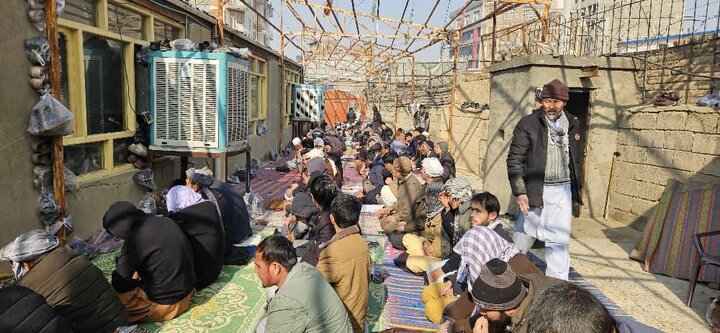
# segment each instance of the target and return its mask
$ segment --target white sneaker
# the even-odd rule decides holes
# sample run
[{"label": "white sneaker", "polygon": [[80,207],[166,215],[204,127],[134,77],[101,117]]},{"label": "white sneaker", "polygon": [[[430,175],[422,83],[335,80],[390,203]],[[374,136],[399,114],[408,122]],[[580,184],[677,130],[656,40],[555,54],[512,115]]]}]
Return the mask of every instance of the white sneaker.
[{"label": "white sneaker", "polygon": [[130,152],[144,158],[147,157],[147,149],[144,145],[140,144],[131,144],[128,149]]}]

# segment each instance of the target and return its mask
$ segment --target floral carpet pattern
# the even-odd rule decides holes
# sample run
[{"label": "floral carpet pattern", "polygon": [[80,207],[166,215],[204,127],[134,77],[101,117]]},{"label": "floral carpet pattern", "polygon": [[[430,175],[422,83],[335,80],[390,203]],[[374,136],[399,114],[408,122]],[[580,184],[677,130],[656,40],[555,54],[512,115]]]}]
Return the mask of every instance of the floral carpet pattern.
[{"label": "floral carpet pattern", "polygon": [[[149,323],[140,325],[152,332],[241,332],[254,332],[255,327],[264,314],[265,299],[266,295],[251,265],[239,266],[231,266],[225,265],[222,269],[217,281],[208,287],[198,292],[193,298],[189,310],[173,320],[160,323]],[[115,258],[119,255],[118,251],[99,256],[93,260],[94,264],[100,268],[108,279],[109,279],[115,264]]]}]

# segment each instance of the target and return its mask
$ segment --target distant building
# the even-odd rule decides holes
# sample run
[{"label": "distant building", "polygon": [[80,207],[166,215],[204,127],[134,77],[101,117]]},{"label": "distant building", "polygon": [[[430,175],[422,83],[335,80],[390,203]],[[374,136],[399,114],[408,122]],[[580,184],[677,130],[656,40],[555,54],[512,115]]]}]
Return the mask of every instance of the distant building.
[{"label": "distant building", "polygon": [[[251,9],[240,0],[228,0],[224,6],[223,19],[224,23],[229,27],[264,45],[269,45],[273,38],[274,32],[266,21],[260,17]],[[246,0],[255,10],[269,19],[273,17],[274,8],[269,0]],[[213,16],[217,16],[217,5],[215,0],[188,0],[187,2],[208,13]]]},{"label": "distant building", "polygon": [[[459,48],[459,62],[467,63],[469,69],[480,69],[489,65],[492,57],[491,35],[493,23],[490,19],[479,23],[477,22],[494,11],[495,5],[491,0],[482,2],[474,2],[470,5],[458,16],[458,10],[453,11],[450,16],[457,17],[450,25],[450,29],[461,29],[461,38]],[[537,15],[531,6],[535,6],[536,10],[541,14],[544,7],[540,5],[524,5],[498,16],[496,30],[499,31],[532,20],[537,19]],[[496,48],[496,59],[501,58],[501,52],[509,53],[522,46],[523,38],[516,38],[517,32],[513,34],[498,34]],[[451,61],[453,54],[453,45],[447,42],[442,45],[442,61]]]}]

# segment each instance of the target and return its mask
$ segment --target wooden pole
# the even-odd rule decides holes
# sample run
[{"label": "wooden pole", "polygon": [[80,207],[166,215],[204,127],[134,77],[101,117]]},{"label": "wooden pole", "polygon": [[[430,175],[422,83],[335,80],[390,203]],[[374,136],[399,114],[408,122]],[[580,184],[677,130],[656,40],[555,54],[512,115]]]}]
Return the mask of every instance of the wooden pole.
[{"label": "wooden pole", "polygon": [[[60,77],[60,64],[59,49],[57,31],[57,7],[56,0],[45,0],[45,11],[46,35],[50,49],[50,62],[48,70],[50,87],[53,95],[57,100],[62,100]],[[53,138],[53,185],[54,195],[57,205],[61,208],[57,220],[60,221],[64,219],[66,212],[66,207],[64,191],[64,161],[63,136],[57,136]],[[63,226],[56,234],[59,239],[61,244],[65,244],[66,238],[66,230]]]},{"label": "wooden pole", "polygon": [[415,104],[415,58],[413,55],[411,58],[411,97],[410,99],[411,103]]},{"label": "wooden pole", "polygon": [[457,61],[459,53],[460,31],[456,32],[455,41],[453,49],[453,56],[452,83],[450,91],[449,119],[448,124],[448,143],[449,149],[451,152],[455,145],[453,139],[453,120],[455,105],[455,96],[457,81]]},{"label": "wooden pole", "polygon": [[216,1],[217,9],[216,17],[217,23],[218,37],[218,45],[223,45],[224,37],[224,24],[223,19],[224,15],[223,6],[223,0],[218,0]]},{"label": "wooden pole", "polygon": [[397,87],[395,86],[393,87],[395,91],[394,94],[394,106],[395,110],[394,115],[394,128],[398,128],[398,106],[397,102],[398,100],[397,91]]},{"label": "wooden pole", "polygon": [[495,63],[496,43],[496,39],[497,17],[497,6],[498,8],[497,0],[493,0],[494,6],[492,20],[492,34],[491,39],[492,37],[491,44],[491,64]]},{"label": "wooden pole", "polygon": [[283,8],[284,10],[286,0],[281,0],[280,11],[279,15],[280,21],[280,91],[280,97],[279,127],[278,146],[278,152],[282,151],[283,142],[284,122],[286,102],[286,94],[285,89],[286,85],[285,80],[285,59],[284,48],[285,46],[284,41]]},{"label": "wooden pole", "polygon": [[546,4],[544,8],[542,19],[543,27],[542,31],[541,40],[543,42],[547,42],[548,33],[549,25],[549,18],[550,4]]}]

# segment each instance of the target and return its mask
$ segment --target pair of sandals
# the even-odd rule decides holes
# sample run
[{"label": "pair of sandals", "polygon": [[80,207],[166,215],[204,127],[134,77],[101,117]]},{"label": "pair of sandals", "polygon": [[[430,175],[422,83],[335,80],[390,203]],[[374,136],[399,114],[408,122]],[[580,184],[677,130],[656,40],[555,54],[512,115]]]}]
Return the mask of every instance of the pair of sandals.
[{"label": "pair of sandals", "polygon": [[53,144],[51,140],[40,140],[42,141],[35,142],[31,144],[32,153],[31,158],[32,163],[35,165],[47,166],[52,165],[53,161]]},{"label": "pair of sandals", "polygon": [[678,95],[676,93],[672,92],[664,92],[658,97],[654,100],[653,104],[656,106],[668,106],[677,105],[677,104],[680,99]]}]

